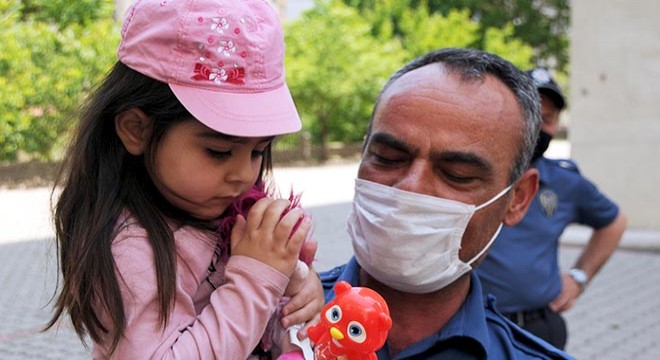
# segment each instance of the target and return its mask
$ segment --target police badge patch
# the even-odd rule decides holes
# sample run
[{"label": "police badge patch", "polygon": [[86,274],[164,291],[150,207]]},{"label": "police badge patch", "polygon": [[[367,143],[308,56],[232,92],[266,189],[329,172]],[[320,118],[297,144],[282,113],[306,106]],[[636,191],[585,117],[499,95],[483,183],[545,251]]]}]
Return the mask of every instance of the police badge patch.
[{"label": "police badge patch", "polygon": [[539,203],[542,210],[546,217],[550,217],[554,216],[557,208],[558,202],[558,194],[551,189],[545,188],[540,190],[538,196],[539,199]]}]

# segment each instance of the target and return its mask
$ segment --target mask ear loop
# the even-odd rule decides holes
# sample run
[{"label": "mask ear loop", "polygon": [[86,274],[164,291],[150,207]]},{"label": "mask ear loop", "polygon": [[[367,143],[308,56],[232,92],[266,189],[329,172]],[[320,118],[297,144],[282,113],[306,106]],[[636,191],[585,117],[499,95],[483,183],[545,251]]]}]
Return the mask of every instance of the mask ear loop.
[{"label": "mask ear loop", "polygon": [[469,261],[466,264],[471,267],[471,264],[478,259],[488,250],[495,240],[501,231],[503,225],[501,222],[498,228],[495,233],[489,241],[480,252],[476,255]]},{"label": "mask ear loop", "polygon": [[[466,263],[469,267],[475,261],[481,257],[490,247],[497,237],[501,231],[503,225],[501,222],[496,231],[489,241],[479,253]],[[496,201],[509,191],[512,189],[513,184],[511,184],[485,203],[475,208],[475,211],[484,208],[489,205]]]},{"label": "mask ear loop", "polygon": [[504,195],[509,191],[510,191],[513,186],[513,184],[511,184],[496,195],[492,198],[486,202],[476,207],[475,206],[475,211],[482,209],[496,201]]}]

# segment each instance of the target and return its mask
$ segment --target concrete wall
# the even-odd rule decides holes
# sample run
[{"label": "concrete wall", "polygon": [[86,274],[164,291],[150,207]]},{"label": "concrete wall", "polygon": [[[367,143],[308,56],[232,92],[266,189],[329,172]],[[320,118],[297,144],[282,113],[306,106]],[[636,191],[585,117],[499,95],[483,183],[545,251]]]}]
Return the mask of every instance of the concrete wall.
[{"label": "concrete wall", "polygon": [[571,59],[571,95],[570,104],[571,120],[569,138],[572,148],[572,156],[579,164],[583,173],[597,184],[601,190],[617,201],[628,216],[630,228],[660,230],[660,0],[581,0],[572,2]]}]

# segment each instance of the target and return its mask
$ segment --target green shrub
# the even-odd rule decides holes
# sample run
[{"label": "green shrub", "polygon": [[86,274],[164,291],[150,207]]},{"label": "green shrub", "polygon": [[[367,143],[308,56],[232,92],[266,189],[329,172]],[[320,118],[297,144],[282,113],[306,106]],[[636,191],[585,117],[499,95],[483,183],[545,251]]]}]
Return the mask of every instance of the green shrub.
[{"label": "green shrub", "polygon": [[70,18],[61,25],[50,16],[36,16],[33,9],[18,1],[0,0],[0,19],[3,29],[3,39],[0,43],[0,161],[13,161],[21,157],[46,160],[54,158],[76,120],[76,111],[82,99],[116,60],[115,50],[119,40],[119,29],[109,13],[105,18],[98,17],[88,21],[72,22]]}]

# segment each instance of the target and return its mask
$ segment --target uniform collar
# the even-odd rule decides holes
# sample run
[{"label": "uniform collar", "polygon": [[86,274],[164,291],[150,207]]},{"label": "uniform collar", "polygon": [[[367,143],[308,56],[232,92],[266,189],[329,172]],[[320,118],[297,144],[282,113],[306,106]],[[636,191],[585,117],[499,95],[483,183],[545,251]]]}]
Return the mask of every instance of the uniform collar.
[{"label": "uniform collar", "polygon": [[[477,356],[484,359],[488,358],[487,352],[490,342],[486,321],[481,284],[477,276],[472,271],[469,276],[471,280],[471,287],[466,300],[449,322],[438,332],[416,343],[397,355],[397,358],[403,358],[410,357],[428,350],[437,344],[453,342],[460,343],[462,349],[469,349]],[[360,267],[354,257],[346,265],[336,281],[347,281],[353,286],[359,286],[359,273]],[[334,291],[330,290],[326,295],[326,301],[335,297]],[[389,359],[388,355],[381,354],[382,350],[378,355],[378,359]]]},{"label": "uniform collar", "polygon": [[466,299],[457,313],[453,316],[448,324],[439,332],[435,335],[429,345],[436,343],[455,340],[475,344],[474,353],[484,359],[488,358],[487,350],[490,344],[489,333],[487,328],[481,284],[474,272],[469,274],[471,281],[471,287]]},{"label": "uniform collar", "polygon": [[547,184],[549,181],[548,177],[549,175],[547,170],[546,170],[551,161],[543,156],[542,156],[533,163],[533,167],[537,169],[539,172],[539,183],[542,184]]}]

